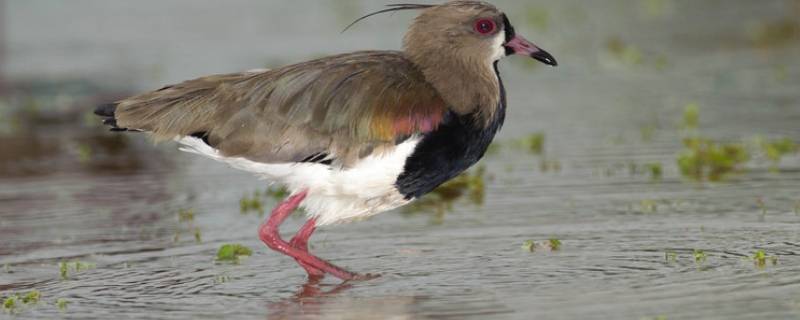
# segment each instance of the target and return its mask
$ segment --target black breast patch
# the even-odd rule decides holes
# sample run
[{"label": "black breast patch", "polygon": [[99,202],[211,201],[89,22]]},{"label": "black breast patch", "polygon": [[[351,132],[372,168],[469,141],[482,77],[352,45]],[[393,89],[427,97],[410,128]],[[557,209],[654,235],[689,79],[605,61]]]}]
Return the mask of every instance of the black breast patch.
[{"label": "black breast patch", "polygon": [[[483,156],[497,133],[504,123],[506,112],[506,98],[502,80],[500,80],[501,95],[500,104],[493,120],[488,126],[476,123],[474,114],[458,115],[450,111],[437,129],[423,136],[416,148],[405,164],[404,170],[398,178],[395,185],[399,192],[408,200],[420,197],[430,192],[443,183],[457,176],[478,162]],[[497,63],[495,63],[495,72],[497,72]]]}]

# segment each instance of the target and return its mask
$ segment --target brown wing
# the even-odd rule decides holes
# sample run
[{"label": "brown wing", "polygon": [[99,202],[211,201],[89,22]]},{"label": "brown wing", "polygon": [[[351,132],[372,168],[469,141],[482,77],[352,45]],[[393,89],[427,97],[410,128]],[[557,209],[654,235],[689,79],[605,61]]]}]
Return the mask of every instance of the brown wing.
[{"label": "brown wing", "polygon": [[192,135],[203,135],[209,144],[218,149],[225,155],[269,163],[294,162],[324,154],[336,159],[339,164],[348,165],[359,158],[385,147],[391,147],[399,138],[433,130],[438,125],[447,109],[439,94],[425,81],[421,72],[399,52],[358,52],[330,57],[268,71],[211,76],[193,80],[120,101],[115,112],[116,124],[122,128],[136,129],[150,132],[159,140]]}]

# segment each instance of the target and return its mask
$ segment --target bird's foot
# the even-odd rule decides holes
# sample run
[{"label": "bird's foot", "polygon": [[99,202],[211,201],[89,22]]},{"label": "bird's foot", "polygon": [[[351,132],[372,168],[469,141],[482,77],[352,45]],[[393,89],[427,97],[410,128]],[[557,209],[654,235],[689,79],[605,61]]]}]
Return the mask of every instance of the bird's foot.
[{"label": "bird's foot", "polygon": [[322,279],[326,274],[330,274],[345,281],[364,281],[373,279],[378,277],[381,275],[365,274],[360,274],[349,271],[341,267],[335,265],[325,260],[319,258],[310,253],[305,242],[301,241],[295,242],[293,241],[289,244],[300,245],[296,249],[300,250],[301,254],[293,257],[298,263],[302,267],[307,271],[309,279]]},{"label": "bird's foot", "polygon": [[[308,278],[311,280],[317,280],[322,278],[325,276],[325,272],[310,265],[305,263],[299,259],[295,259],[302,268],[305,269],[308,274]],[[308,249],[307,240],[296,236],[290,240],[289,244],[293,247],[302,251],[308,253]]]},{"label": "bird's foot", "polygon": [[289,242],[284,241],[279,234],[279,227],[285,220],[299,205],[307,195],[307,190],[291,196],[277,206],[272,212],[268,220],[259,227],[259,238],[270,248],[291,257],[297,261],[299,265],[307,271],[310,279],[318,279],[323,277],[326,273],[346,281],[352,281],[367,280],[376,278],[377,276],[369,274],[361,275],[343,269],[315,256],[308,251],[308,239],[316,228],[316,222],[313,218],[308,221]]}]

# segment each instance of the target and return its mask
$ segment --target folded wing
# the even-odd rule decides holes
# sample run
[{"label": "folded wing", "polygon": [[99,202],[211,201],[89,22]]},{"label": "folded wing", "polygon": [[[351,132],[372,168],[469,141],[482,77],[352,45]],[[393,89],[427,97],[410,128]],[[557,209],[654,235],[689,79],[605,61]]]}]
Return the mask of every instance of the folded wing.
[{"label": "folded wing", "polygon": [[421,72],[399,52],[372,52],[353,53],[325,58],[269,71],[210,76],[189,81],[117,102],[110,123],[121,129],[151,132],[158,141],[187,136],[200,137],[227,157],[241,157],[264,163],[279,163],[324,160],[340,166],[347,166],[367,155],[389,149],[409,136],[434,130],[442,120],[447,108],[437,92],[425,80]]}]

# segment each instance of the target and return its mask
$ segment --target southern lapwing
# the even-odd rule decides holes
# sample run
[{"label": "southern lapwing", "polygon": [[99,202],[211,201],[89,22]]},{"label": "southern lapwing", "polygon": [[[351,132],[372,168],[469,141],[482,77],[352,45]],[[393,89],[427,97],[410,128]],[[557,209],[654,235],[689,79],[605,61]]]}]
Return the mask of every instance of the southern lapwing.
[{"label": "southern lapwing", "polygon": [[[268,247],[293,258],[315,279],[328,274],[346,280],[369,277],[347,271],[309,253],[307,241],[317,227],[363,219],[410,203],[463,172],[481,159],[504,121],[506,113],[505,91],[496,66],[501,58],[515,54],[527,56],[552,66],[558,65],[552,56],[516,33],[507,16],[491,4],[475,1],[453,1],[438,5],[398,4],[372,14],[401,10],[420,10],[403,40],[403,51],[363,51],[332,56],[275,69],[209,76],[172,85],[97,108],[96,112],[113,131],[147,132],[158,141],[175,140],[183,145],[182,150],[204,156],[253,173],[290,191],[290,196],[277,206],[259,230],[259,237]],[[278,227],[298,206],[305,209],[309,219],[289,242],[282,240]]]}]

